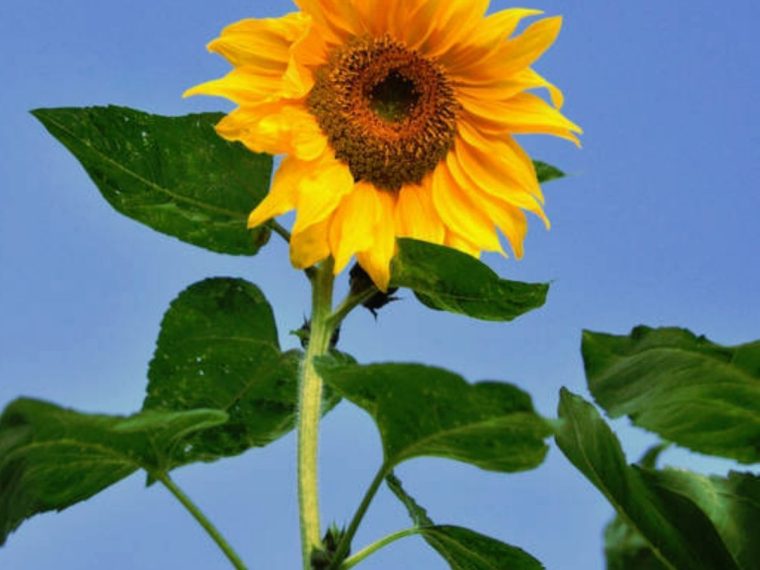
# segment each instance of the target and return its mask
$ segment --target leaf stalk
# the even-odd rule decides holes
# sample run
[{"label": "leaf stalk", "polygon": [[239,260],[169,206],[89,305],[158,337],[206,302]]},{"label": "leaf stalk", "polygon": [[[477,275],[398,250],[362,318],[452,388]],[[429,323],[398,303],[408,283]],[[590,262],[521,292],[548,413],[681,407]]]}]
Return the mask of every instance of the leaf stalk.
[{"label": "leaf stalk", "polygon": [[202,511],[166,473],[151,474],[166,487],[171,493],[188,511],[204,529],[211,538],[220,548],[236,570],[248,570],[239,556],[215,526],[211,522]]},{"label": "leaf stalk", "polygon": [[382,538],[369,545],[344,561],[340,566],[340,570],[349,570],[376,552],[388,545],[400,539],[420,533],[420,528],[413,527],[393,533]]},{"label": "leaf stalk", "polygon": [[335,570],[342,568],[341,563],[347,554],[354,536],[367,510],[385,478],[389,469],[384,463],[377,473],[367,490],[345,533],[342,537],[335,552],[333,560],[328,570]]}]

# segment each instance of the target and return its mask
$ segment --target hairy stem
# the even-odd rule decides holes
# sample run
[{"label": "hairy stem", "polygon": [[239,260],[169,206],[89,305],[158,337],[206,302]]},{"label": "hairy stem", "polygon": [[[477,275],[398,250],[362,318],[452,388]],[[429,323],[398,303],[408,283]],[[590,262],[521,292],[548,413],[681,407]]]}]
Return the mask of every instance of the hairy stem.
[{"label": "hairy stem", "polygon": [[323,384],[314,367],[314,359],[328,352],[332,330],[329,319],[332,309],[333,281],[333,264],[331,258],[321,264],[313,274],[312,285],[312,309],[309,340],[300,373],[298,426],[298,477],[299,503],[303,564],[305,570],[311,570],[311,556],[313,549],[321,547],[321,538],[317,472],[318,440],[318,431],[321,412]]},{"label": "hairy stem", "polygon": [[159,474],[153,476],[164,485],[190,513],[219,547],[237,570],[246,570],[246,566],[238,555],[214,525],[210,521],[201,510],[176,484],[166,473]]},{"label": "hairy stem", "polygon": [[364,548],[344,561],[340,566],[340,570],[348,570],[361,562],[368,557],[384,547],[400,539],[420,533],[420,528],[413,527],[404,530],[398,531],[380,539]]},{"label": "hairy stem", "polygon": [[367,510],[375,496],[387,473],[388,469],[384,463],[376,475],[366,492],[344,535],[338,545],[334,555],[333,561],[328,570],[336,570],[341,567],[341,562],[348,552],[354,536]]}]

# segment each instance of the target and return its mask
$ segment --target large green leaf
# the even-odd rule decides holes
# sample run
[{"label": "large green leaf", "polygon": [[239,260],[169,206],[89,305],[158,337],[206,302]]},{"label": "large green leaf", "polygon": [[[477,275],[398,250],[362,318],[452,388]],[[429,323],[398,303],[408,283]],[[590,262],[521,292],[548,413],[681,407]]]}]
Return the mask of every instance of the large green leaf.
[{"label": "large green leaf", "polygon": [[83,414],[48,403],[29,399],[20,399],[11,403],[0,417],[0,544],[26,519],[38,513],[62,509],[90,497],[141,468],[157,475],[174,467],[173,456],[175,447],[179,446],[187,435],[225,423],[227,415],[219,410],[197,410],[186,412],[145,412],[128,417]]},{"label": "large green leaf", "polygon": [[435,456],[466,462],[490,471],[511,472],[532,469],[542,462],[547,451],[544,439],[552,433],[550,427],[534,410],[529,395],[516,387],[506,383],[486,382],[470,385],[462,377],[442,369],[412,364],[336,365],[333,359],[322,359],[317,364],[317,371],[337,393],[366,410],[375,420],[382,438],[386,468],[390,469],[405,460],[422,456]]},{"label": "large green leaf", "polygon": [[38,109],[32,112],[55,138],[65,145],[79,160],[108,202],[118,211],[156,230],[216,252],[239,255],[253,255],[269,238],[269,229],[263,227],[250,231],[245,228],[248,213],[267,195],[273,162],[270,156],[252,153],[239,144],[226,142],[215,133],[214,126],[224,115],[209,113],[175,117],[152,115],[124,107],[105,107]]},{"label": "large green leaf", "polygon": [[[731,472],[727,478],[713,476],[709,477],[681,470],[667,469],[660,471],[641,469],[640,474],[654,492],[663,495],[666,501],[669,497],[681,496],[684,500],[694,504],[708,517],[736,562],[737,567],[748,570],[755,569],[760,558],[760,542],[756,538],[760,533],[760,478],[754,474]],[[608,570],[660,570],[667,568],[655,556],[646,540],[619,516],[607,527],[605,535]]]},{"label": "large green leaf", "polygon": [[[206,461],[238,454],[252,447],[264,446],[291,430],[294,424],[297,406],[298,370],[301,358],[300,351],[281,352],[272,310],[261,291],[254,285],[242,279],[213,278],[192,285],[175,299],[163,319],[155,353],[149,368],[149,381],[144,408],[179,411],[206,408],[222,410],[229,414],[229,421],[223,425],[188,438],[186,445],[177,449],[177,462]],[[334,397],[328,396],[325,407],[329,409],[337,403]]]},{"label": "large green leaf", "polygon": [[540,562],[521,549],[504,543],[466,528],[448,525],[436,525],[427,514],[426,510],[418,505],[416,501],[404,490],[399,479],[391,473],[386,479],[388,486],[405,506],[419,533],[426,541],[433,548],[446,560],[452,570],[539,570],[543,568]]},{"label": "large green leaf", "polygon": [[[605,540],[605,553],[607,564],[607,570],[663,570],[667,568],[654,553],[646,540],[634,529],[629,525],[621,515],[617,515],[605,528],[604,536]],[[659,444],[649,449],[637,464],[650,469],[655,469],[658,456],[669,446],[666,444]]]},{"label": "large green leaf", "polygon": [[[676,490],[660,483],[661,474],[638,467],[628,466],[618,439],[591,405],[563,389],[559,409],[562,422],[556,437],[559,447],[570,461],[601,491],[631,528],[647,540],[653,551],[666,568],[697,570],[750,570],[731,555],[735,549],[724,542],[719,527],[714,524],[714,514],[705,512],[700,499],[680,490]],[[731,508],[722,514],[730,516]],[[751,536],[745,536],[745,540],[751,540]]]},{"label": "large green leaf", "polygon": [[660,471],[642,470],[642,475],[649,485],[661,496],[677,496],[696,505],[709,518],[739,567],[746,570],[756,570],[760,564],[760,483],[760,476],[748,473],[729,472],[728,477],[706,476],[682,470],[671,469]]},{"label": "large green leaf", "polygon": [[500,279],[495,272],[475,258],[450,248],[410,239],[399,239],[398,252],[392,263],[391,286],[411,288],[419,300],[428,307],[490,321],[509,321],[544,304],[548,290],[548,284],[531,284]]},{"label": "large green leaf", "polygon": [[582,348],[589,388],[597,401],[612,417],[627,415],[639,426],[654,431],[664,438],[700,452],[732,458],[745,463],[760,462],[760,341],[733,347],[721,346],[683,329],[637,327],[628,337],[589,332],[584,332]]},{"label": "large green leaf", "polygon": [[540,183],[547,183],[554,180],[566,177],[564,172],[558,168],[542,161],[534,160],[534,166],[536,170],[537,177]]}]

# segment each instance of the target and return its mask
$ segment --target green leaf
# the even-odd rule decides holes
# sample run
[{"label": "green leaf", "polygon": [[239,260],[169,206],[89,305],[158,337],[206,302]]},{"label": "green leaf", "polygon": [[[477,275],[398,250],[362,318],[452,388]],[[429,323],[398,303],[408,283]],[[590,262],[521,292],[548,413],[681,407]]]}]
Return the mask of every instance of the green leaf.
[{"label": "green leaf", "polygon": [[[658,471],[643,469],[639,472],[651,489],[668,497],[679,496],[696,505],[710,520],[740,569],[755,569],[760,556],[760,543],[756,538],[760,533],[760,477],[752,474],[731,472],[727,478],[713,476],[709,477],[681,470],[669,469]],[[666,567],[657,559],[645,539],[619,516],[607,527],[605,534],[608,570],[660,570]]]},{"label": "green leaf", "polygon": [[509,321],[543,305],[549,288],[548,284],[530,284],[500,279],[495,272],[475,258],[450,248],[410,239],[398,239],[398,254],[393,258],[391,286],[411,288],[419,300],[428,307],[490,321]]},{"label": "green leaf", "polygon": [[665,451],[670,447],[670,443],[665,443],[661,442],[648,448],[636,464],[648,469],[656,469],[658,460],[664,451]]},{"label": "green leaf", "polygon": [[551,181],[565,177],[566,175],[563,171],[556,167],[541,161],[535,160],[533,162],[536,170],[538,181],[541,183],[547,183]]},{"label": "green leaf", "polygon": [[711,520],[695,499],[662,486],[645,469],[628,465],[618,440],[593,407],[582,399],[563,389],[559,409],[559,416],[563,420],[556,436],[557,444],[565,455],[604,495],[630,527],[648,541],[653,551],[666,568],[697,570],[730,570],[742,568],[734,559]]},{"label": "green leaf", "polygon": [[90,497],[141,468],[153,473],[165,472],[173,466],[173,451],[187,435],[225,423],[227,415],[219,410],[195,410],[188,412],[145,412],[129,417],[84,414],[38,400],[20,399],[9,404],[0,418],[0,544],[26,519],[36,514],[53,510],[60,510]]},{"label": "green leaf", "polygon": [[462,527],[447,525],[435,525],[426,512],[403,488],[399,479],[391,473],[385,480],[391,490],[405,506],[419,533],[448,563],[452,570],[539,570],[544,567],[540,562],[524,551],[516,547],[508,545],[490,537]]},{"label": "green leaf", "polygon": [[582,351],[590,390],[599,404],[613,417],[628,415],[636,425],[655,432],[666,439],[700,452],[732,458],[744,463],[760,462],[760,341],[733,347],[721,346],[683,329],[636,327],[628,337],[589,332],[584,333]]},{"label": "green leaf", "polygon": [[657,557],[646,540],[621,517],[617,515],[605,529],[604,536],[605,542],[606,570],[666,570],[670,567],[664,565]]},{"label": "green leaf", "polygon": [[[650,547],[648,542],[618,514],[606,527],[604,534],[605,542],[605,554],[607,562],[607,570],[664,570],[668,568],[659,560]],[[656,468],[656,463],[660,455],[669,445],[665,444],[659,444],[649,449],[639,461],[638,465],[651,469]]]},{"label": "green leaf", "polygon": [[261,227],[250,231],[246,229],[247,216],[268,192],[273,159],[267,155],[252,153],[239,144],[226,142],[215,133],[214,126],[223,116],[217,112],[176,117],[152,115],[124,107],[103,107],[42,109],[32,111],[52,135],[75,155],[110,204],[119,212],[161,232],[215,252],[239,255],[253,255],[269,239],[269,228]]},{"label": "green leaf", "polygon": [[[175,299],[163,319],[155,353],[148,371],[149,382],[144,408],[179,411],[206,408],[222,410],[229,414],[229,421],[224,425],[189,438],[184,446],[177,449],[176,462],[212,461],[221,457],[236,455],[252,447],[264,446],[290,431],[294,427],[297,405],[298,373],[301,357],[300,351],[281,352],[272,309],[259,289],[245,280],[229,278],[213,278],[192,285]],[[328,393],[325,405],[326,410],[334,406],[338,401]]]},{"label": "green leaf", "polygon": [[337,393],[366,410],[375,420],[382,438],[386,467],[390,468],[408,459],[424,456],[435,456],[466,462],[490,471],[513,472],[536,468],[543,460],[548,449],[543,439],[551,434],[550,426],[534,411],[529,395],[511,384],[486,382],[470,385],[462,377],[442,369],[412,364],[336,365],[332,359],[321,358],[317,363],[317,371]]},{"label": "green leaf", "polygon": [[642,471],[642,475],[649,485],[662,495],[677,496],[694,503],[712,522],[715,528],[740,568],[748,570],[756,569],[760,560],[760,483],[760,476],[749,473],[730,472],[728,477],[706,476],[682,470],[666,469],[662,471]]}]

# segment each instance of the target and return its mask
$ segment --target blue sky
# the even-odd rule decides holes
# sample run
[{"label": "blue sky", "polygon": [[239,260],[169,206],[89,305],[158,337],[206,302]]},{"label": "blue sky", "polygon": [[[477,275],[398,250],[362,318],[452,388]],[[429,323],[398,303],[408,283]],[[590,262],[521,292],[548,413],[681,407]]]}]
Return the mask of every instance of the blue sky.
[{"label": "blue sky", "polygon": [[[375,322],[367,312],[351,316],[343,334],[343,348],[362,361],[423,361],[448,367],[472,379],[509,379],[531,392],[541,413],[553,415],[560,385],[585,393],[579,349],[582,328],[623,333],[637,324],[686,326],[727,345],[760,338],[760,230],[756,219],[760,206],[760,119],[756,109],[760,80],[756,28],[760,6],[752,0],[736,0],[722,7],[706,0],[617,2],[590,0],[569,3],[548,0],[531,5],[567,17],[559,42],[537,68],[567,91],[566,113],[586,129],[582,152],[565,142],[540,138],[522,139],[530,152],[569,171],[571,178],[546,186],[551,233],[533,222],[523,262],[485,258],[503,276],[524,281],[551,280],[554,284],[546,307],[509,325],[476,322],[423,309],[407,293]],[[0,405],[25,394],[84,410],[126,414],[139,409],[160,318],[174,295],[191,283],[213,275],[243,276],[260,285],[274,305],[284,343],[308,309],[307,284],[287,263],[285,247],[275,242],[252,260],[218,256],[155,233],[111,211],[76,162],[26,113],[31,108],[115,103],[166,115],[230,108],[223,100],[179,98],[184,88],[225,73],[226,65],[203,49],[225,24],[246,17],[278,16],[292,9],[288,2],[141,0],[125,3],[90,0],[4,0],[0,6],[0,191],[3,197],[0,218]],[[507,477],[440,460],[418,459],[402,467],[398,473],[436,521],[471,527],[527,549],[553,570],[585,570],[603,567],[601,531],[612,511],[555,448],[539,470]],[[142,476],[134,476],[82,505],[27,521],[0,552],[0,566],[16,570],[77,569],[227,568],[214,546],[162,488],[144,489]],[[298,568],[293,436],[269,447],[211,465],[193,466],[176,471],[176,479],[212,517],[254,569]],[[363,412],[343,404],[323,423],[321,475],[324,519],[345,522],[380,462],[377,431]],[[363,568],[436,569],[446,567],[419,539],[405,539],[368,562]],[[401,507],[383,490],[357,538],[357,546],[409,524]],[[724,470],[732,465],[675,450],[664,461],[698,469]],[[632,458],[652,440],[616,421]]]}]

